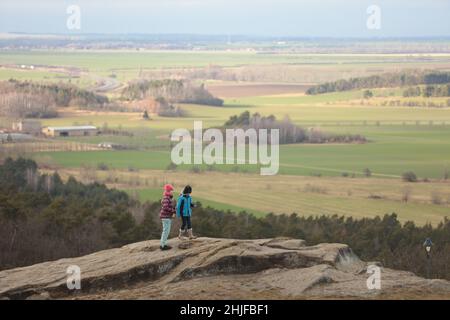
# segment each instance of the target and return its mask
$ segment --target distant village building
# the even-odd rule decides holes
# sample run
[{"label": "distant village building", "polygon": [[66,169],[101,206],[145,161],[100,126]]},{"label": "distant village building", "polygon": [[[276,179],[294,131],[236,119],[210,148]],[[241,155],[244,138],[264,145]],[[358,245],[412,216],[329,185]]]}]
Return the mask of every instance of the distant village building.
[{"label": "distant village building", "polygon": [[12,125],[12,130],[18,132],[32,134],[38,134],[40,133],[42,128],[41,126],[41,122],[34,120],[20,120],[22,121],[14,122]]},{"label": "distant village building", "polygon": [[98,143],[98,147],[104,149],[113,149],[114,144],[112,143],[104,142],[99,144]]},{"label": "distant village building", "polygon": [[94,136],[98,134],[98,130],[97,127],[93,126],[69,126],[67,127],[48,127],[43,129],[42,131],[44,135],[51,137],[58,137],[79,136]]},{"label": "distant village building", "polygon": [[117,144],[108,142],[103,142],[98,144],[98,147],[102,149],[119,150],[124,150],[128,149],[128,147],[124,145]]}]

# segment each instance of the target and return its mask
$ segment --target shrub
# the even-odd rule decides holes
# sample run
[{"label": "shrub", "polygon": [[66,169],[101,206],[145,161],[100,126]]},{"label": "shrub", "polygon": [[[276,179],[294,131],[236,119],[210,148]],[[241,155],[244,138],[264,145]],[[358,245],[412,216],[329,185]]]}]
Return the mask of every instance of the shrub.
[{"label": "shrub", "polygon": [[304,188],[304,192],[316,193],[321,194],[327,194],[327,189],[324,187],[309,184],[306,184]]},{"label": "shrub", "polygon": [[199,166],[194,166],[191,168],[191,172],[198,174],[201,173],[202,170],[201,169]]},{"label": "shrub", "polygon": [[133,166],[129,165],[128,167],[128,171],[131,172],[138,172],[139,171],[138,168],[137,168]]},{"label": "shrub", "polygon": [[177,169],[177,165],[175,163],[171,162],[166,168],[166,170],[173,171],[175,171]]},{"label": "shrub", "polygon": [[450,179],[449,178],[450,173],[449,172],[448,170],[445,170],[443,175],[443,179],[446,180]]},{"label": "shrub", "polygon": [[436,191],[432,191],[431,196],[431,200],[433,204],[437,205],[441,205],[443,204],[443,200],[441,195],[440,193]]},{"label": "shrub", "polygon": [[412,191],[410,187],[407,187],[403,189],[402,194],[402,201],[406,203],[410,200],[411,195]]},{"label": "shrub", "polygon": [[369,90],[365,90],[363,93],[363,98],[365,99],[369,99],[373,97],[373,92]]},{"label": "shrub", "polygon": [[98,170],[107,171],[109,169],[107,164],[106,164],[102,162],[103,163],[98,163],[97,168]]},{"label": "shrub", "polygon": [[232,172],[236,173],[240,171],[240,170],[239,166],[234,166],[231,168],[231,172]]},{"label": "shrub", "polygon": [[404,173],[403,172],[402,177],[403,181],[408,182],[417,182],[417,177],[415,173],[411,171],[409,171]]}]

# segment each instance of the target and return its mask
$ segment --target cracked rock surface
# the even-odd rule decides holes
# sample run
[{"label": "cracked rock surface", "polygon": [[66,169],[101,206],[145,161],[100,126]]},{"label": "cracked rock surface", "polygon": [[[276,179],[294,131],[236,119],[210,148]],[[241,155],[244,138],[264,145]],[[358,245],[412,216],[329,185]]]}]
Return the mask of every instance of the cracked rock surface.
[{"label": "cracked rock surface", "polygon": [[[450,282],[443,280],[427,280],[408,272],[380,267],[381,290],[368,289],[367,280],[372,275],[367,273],[368,264],[360,260],[346,244],[326,243],[308,247],[303,240],[285,238],[250,240],[199,238],[191,241],[170,240],[172,250],[160,251],[158,240],[140,242],[75,258],[68,258],[0,272],[0,299],[187,299],[271,299],[418,299],[436,298],[450,300]],[[67,268],[74,265],[81,269],[81,290],[69,290],[67,286]]]}]

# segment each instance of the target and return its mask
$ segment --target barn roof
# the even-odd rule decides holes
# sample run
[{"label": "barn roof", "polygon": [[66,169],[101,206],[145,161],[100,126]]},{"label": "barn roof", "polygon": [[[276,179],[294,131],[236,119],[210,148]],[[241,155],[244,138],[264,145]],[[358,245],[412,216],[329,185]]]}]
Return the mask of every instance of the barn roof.
[{"label": "barn roof", "polygon": [[97,130],[97,127],[93,126],[67,126],[65,127],[48,127],[49,130],[60,131],[68,131],[85,130]]}]

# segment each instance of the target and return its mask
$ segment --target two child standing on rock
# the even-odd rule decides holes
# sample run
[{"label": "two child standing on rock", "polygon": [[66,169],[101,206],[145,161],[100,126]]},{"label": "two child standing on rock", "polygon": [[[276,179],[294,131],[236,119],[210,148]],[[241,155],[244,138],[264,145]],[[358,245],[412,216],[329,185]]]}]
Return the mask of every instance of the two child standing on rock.
[{"label": "two child standing on rock", "polygon": [[164,188],[163,198],[161,202],[160,218],[162,222],[162,231],[160,247],[161,250],[169,250],[172,248],[167,244],[172,222],[174,214],[182,219],[182,225],[179,231],[178,239],[183,240],[186,233],[189,239],[193,239],[197,238],[193,234],[191,221],[192,209],[194,204],[190,195],[192,193],[192,189],[190,185],[185,186],[177,201],[176,206],[173,199],[173,193],[174,187],[167,183]]}]

